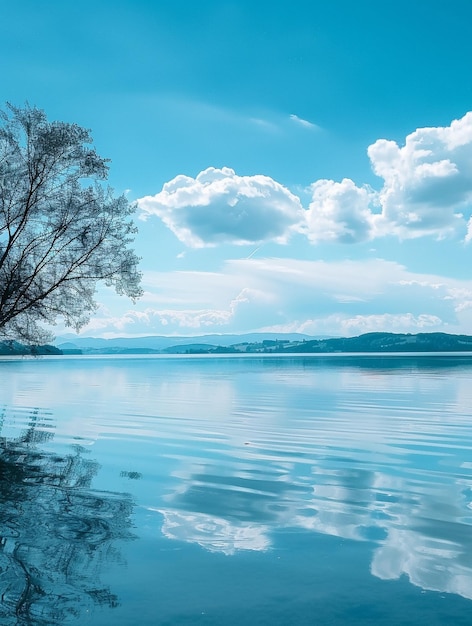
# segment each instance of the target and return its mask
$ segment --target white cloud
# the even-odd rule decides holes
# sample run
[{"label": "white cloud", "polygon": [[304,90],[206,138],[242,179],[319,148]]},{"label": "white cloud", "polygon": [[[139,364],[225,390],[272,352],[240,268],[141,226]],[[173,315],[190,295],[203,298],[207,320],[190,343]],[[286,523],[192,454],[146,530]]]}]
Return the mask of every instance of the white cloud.
[{"label": "white cloud", "polygon": [[312,201],[306,214],[306,219],[308,227],[307,236],[314,243],[321,241],[348,243],[353,243],[366,240],[371,238],[374,218],[370,208],[373,198],[373,193],[367,188],[358,188],[351,179],[343,179],[340,184],[331,180],[319,180],[311,185]]},{"label": "white cloud", "polygon": [[375,332],[414,333],[422,332],[445,331],[444,321],[436,315],[427,314],[413,315],[413,313],[360,315],[351,316],[339,313],[323,317],[293,321],[287,324],[268,326],[262,329],[266,332],[290,333],[294,332],[312,335],[356,336],[364,333]]},{"label": "white cloud", "polygon": [[172,309],[168,310],[147,308],[141,311],[130,310],[120,316],[102,316],[98,315],[92,319],[85,329],[88,334],[96,332],[110,336],[117,334],[126,335],[139,335],[158,334],[171,335],[179,332],[183,335],[210,331],[221,332],[221,327],[227,326],[232,316],[231,310],[204,309],[200,310],[189,309],[185,310]]},{"label": "white cloud", "polygon": [[[308,236],[312,242],[324,241],[351,243],[388,235],[394,235],[404,239],[431,235],[440,238],[466,231],[465,211],[470,214],[472,206],[472,111],[447,127],[420,128],[407,136],[404,145],[400,146],[394,141],[380,139],[368,147],[368,153],[374,173],[384,180],[383,187],[377,191],[358,186],[348,178],[339,183],[331,180],[319,180],[311,185],[313,197],[307,212]],[[467,225],[466,241],[472,240],[472,218]]]},{"label": "white cloud", "polygon": [[278,332],[301,332],[314,335],[340,335],[351,336],[374,331],[397,332],[422,332],[435,331],[468,333],[472,322],[472,280],[462,280],[411,272],[398,263],[377,259],[358,261],[306,261],[293,259],[253,257],[226,261],[218,272],[186,271],[146,273],[144,277],[145,295],[131,310],[119,309],[127,302],[109,293],[108,310],[102,307],[84,331],[88,334],[113,335],[188,335],[212,333],[240,333],[260,330]]},{"label": "white cloud", "polygon": [[398,314],[390,314],[367,315],[357,315],[353,317],[347,317],[343,319],[339,319],[339,325],[345,335],[351,336],[369,332],[422,332],[420,331],[439,329],[443,324],[442,320],[436,315],[424,314],[414,315],[410,313]]},{"label": "white cloud", "polygon": [[405,143],[401,148],[396,142],[380,139],[367,148],[374,172],[385,180],[378,199],[382,207],[382,218],[379,222],[380,233],[393,232],[403,238],[427,235],[445,236],[465,227],[461,211],[470,210],[472,199],[472,111],[462,118],[454,121],[447,127],[420,128],[406,137]]},{"label": "white cloud", "polygon": [[144,219],[150,215],[158,215],[184,244],[196,248],[224,243],[245,244],[273,240],[284,244],[303,218],[303,210],[299,199],[286,188],[269,177],[261,175],[249,176],[239,176],[230,168],[219,169],[211,167],[198,174],[196,178],[180,175],[164,185],[161,192],[153,196],[146,196],[137,201]]},{"label": "white cloud", "polygon": [[289,115],[290,119],[290,120],[303,127],[306,128],[314,130],[318,130],[320,128],[315,124],[294,114]]},{"label": "white cloud", "polygon": [[[150,215],[157,215],[186,246],[197,248],[225,243],[246,244],[270,241],[285,243],[294,231],[303,231],[311,242],[354,243],[392,234],[402,239],[424,236],[442,237],[463,233],[467,242],[472,240],[472,218],[466,223],[472,208],[472,111],[446,127],[419,128],[407,136],[403,147],[391,140],[379,139],[367,148],[373,170],[383,181],[383,186],[377,191],[346,178],[339,182],[328,180],[316,180],[310,187],[312,198],[308,209],[303,209],[300,198],[274,179],[264,175],[240,176],[231,169],[209,167],[194,178],[181,175],[166,183],[158,194],[141,198],[137,202],[143,219]],[[292,113],[290,121],[305,128],[316,129],[316,125]],[[263,119],[253,118],[252,123],[267,124]]]},{"label": "white cloud", "polygon": [[470,217],[468,222],[467,225],[467,232],[465,238],[465,242],[469,244],[472,239],[472,217]]},{"label": "white cloud", "polygon": [[112,315],[107,307],[101,306],[97,313],[83,330],[86,335],[98,335],[109,338],[119,336],[174,335],[189,335],[215,333],[223,333],[253,330],[261,323],[268,311],[272,310],[275,298],[274,294],[254,287],[237,287],[245,278],[236,276],[232,277],[227,275],[201,272],[178,272],[166,275],[161,274],[162,282],[161,287],[172,282],[172,288],[164,295],[156,294],[146,291],[142,299],[143,308],[136,307],[126,311],[120,315]]}]

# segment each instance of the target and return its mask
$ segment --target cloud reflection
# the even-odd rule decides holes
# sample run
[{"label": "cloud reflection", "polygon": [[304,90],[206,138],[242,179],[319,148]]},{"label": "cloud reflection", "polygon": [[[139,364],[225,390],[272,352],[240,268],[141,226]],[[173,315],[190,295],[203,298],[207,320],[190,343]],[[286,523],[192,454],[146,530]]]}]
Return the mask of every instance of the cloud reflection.
[{"label": "cloud reflection", "polygon": [[403,529],[391,528],[384,543],[375,551],[371,566],[372,574],[382,579],[397,579],[405,573],[413,584],[427,590],[459,594],[465,598],[472,599],[472,572],[470,566],[460,562],[466,555],[463,550],[468,547],[470,555],[471,545],[465,546],[459,543],[435,537],[429,537],[419,532]]},{"label": "cloud reflection", "polygon": [[[460,393],[453,397],[452,390],[436,379],[422,388],[411,378],[400,407],[397,393],[392,393],[392,405],[384,408],[379,418],[380,403],[375,392],[386,393],[386,380],[392,373],[387,369],[374,374],[360,373],[368,385],[372,407],[351,397],[349,420],[332,396],[332,406],[325,401],[321,412],[314,408],[295,423],[274,419],[278,409],[266,406],[257,413],[257,427],[249,442],[240,422],[223,426],[226,430],[213,440],[213,458],[206,451],[191,449],[190,458],[180,457],[181,466],[173,475],[179,483],[165,499],[169,506],[156,508],[163,516],[162,533],[169,539],[194,543],[212,552],[234,555],[240,550],[264,551],[277,546],[281,531],[291,532],[295,529],[369,543],[372,551],[371,573],[378,578],[393,580],[406,575],[413,584],[424,589],[458,594],[472,600],[472,521],[471,506],[472,482],[469,465],[464,460],[471,451],[466,439],[467,419],[459,411],[445,423],[443,415],[445,402],[460,402]],[[326,379],[316,380],[320,372],[314,371],[311,385],[302,385],[296,376],[278,378],[279,400],[286,394],[282,407],[297,407],[293,392],[299,394],[298,405],[307,406],[307,395],[328,386]],[[342,385],[358,390],[362,378],[346,368]],[[423,413],[410,407],[410,393],[429,409]],[[257,410],[251,418],[255,427]],[[389,384],[400,384],[396,377]]]},{"label": "cloud reflection", "polygon": [[189,513],[172,509],[165,510],[149,508],[163,514],[164,520],[161,530],[163,534],[170,539],[195,543],[212,552],[220,552],[226,555],[233,555],[240,550],[250,550],[263,551],[269,548],[270,541],[267,535],[270,527],[251,523],[233,523],[223,518],[201,513]]},{"label": "cloud reflection", "polygon": [[[247,491],[235,492],[234,485],[244,483],[236,478],[226,480],[226,486],[232,485],[225,497],[217,498],[211,476],[206,486],[201,473],[193,478],[193,485],[170,496],[170,501],[180,508],[152,509],[163,515],[162,532],[168,539],[195,543],[212,552],[220,552],[230,556],[241,550],[266,551],[273,545],[274,530],[297,528],[356,541],[372,542],[374,547],[370,573],[381,579],[397,579],[406,574],[412,583],[424,589],[453,593],[472,599],[472,536],[469,525],[459,521],[460,509],[458,505],[464,490],[458,486],[422,488],[414,494],[411,483],[403,478],[386,476],[373,471],[346,471],[334,473],[318,464],[316,478],[308,498],[308,485],[285,482],[285,489],[272,488],[269,508],[267,493],[252,491],[249,499]],[[198,481],[198,498],[194,497]]]}]

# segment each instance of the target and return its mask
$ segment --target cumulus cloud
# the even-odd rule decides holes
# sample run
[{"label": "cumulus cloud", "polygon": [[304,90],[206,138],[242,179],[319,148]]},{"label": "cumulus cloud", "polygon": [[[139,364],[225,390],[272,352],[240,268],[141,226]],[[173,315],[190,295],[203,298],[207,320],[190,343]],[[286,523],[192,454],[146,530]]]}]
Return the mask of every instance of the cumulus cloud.
[{"label": "cumulus cloud", "polygon": [[158,215],[183,243],[194,248],[215,245],[221,243],[245,244],[272,240],[282,243],[286,242],[293,230],[297,228],[303,218],[303,211],[300,200],[286,188],[269,177],[261,175],[249,176],[239,176],[230,168],[219,169],[211,167],[198,174],[196,178],[180,175],[165,184],[159,194],[144,197],[138,200],[143,219],[150,215]]},{"label": "cumulus cloud", "polygon": [[407,136],[404,144],[401,148],[396,142],[383,139],[378,140],[368,148],[368,154],[372,164],[373,171],[385,181],[379,193],[379,199],[382,209],[382,218],[379,222],[379,229],[384,232],[393,232],[404,238],[426,235],[444,236],[464,227],[463,210],[470,209],[472,198],[472,112],[468,112],[463,118],[454,121],[447,127],[420,128]]},{"label": "cumulus cloud", "polygon": [[357,187],[351,179],[343,179],[340,184],[331,180],[319,180],[311,185],[312,200],[306,213],[307,229],[307,236],[314,243],[321,241],[348,243],[353,243],[366,240],[371,238],[374,218],[370,206],[375,195],[366,187],[362,188]]},{"label": "cumulus cloud", "polygon": [[[312,199],[306,214],[308,238],[314,243],[321,241],[344,243],[353,243],[387,235],[395,235],[403,239],[432,235],[440,238],[466,230],[465,212],[471,210],[472,198],[472,111],[446,127],[419,128],[407,136],[402,146],[391,140],[380,139],[368,147],[368,153],[374,173],[383,179],[383,186],[375,191],[365,186],[357,186],[352,180],[344,179],[339,183],[332,180],[319,180],[311,185]],[[466,241],[472,240],[472,218],[467,223]]]},{"label": "cumulus cloud", "polygon": [[[366,185],[358,185],[350,179],[316,181],[310,186],[311,200],[307,209],[303,207],[300,198],[274,179],[264,175],[238,176],[233,169],[209,167],[194,178],[181,174],[165,184],[160,192],[153,196],[145,196],[137,201],[143,219],[156,214],[186,246],[197,248],[225,243],[248,244],[269,241],[285,243],[294,231],[304,232],[311,242],[354,243],[392,234],[403,239],[424,236],[443,237],[461,232],[468,243],[472,238],[472,111],[445,127],[419,128],[407,136],[403,145],[383,138],[370,145],[367,150],[374,173],[383,180],[382,186],[375,190]],[[318,127],[292,113],[289,120],[297,125],[313,129]]]}]

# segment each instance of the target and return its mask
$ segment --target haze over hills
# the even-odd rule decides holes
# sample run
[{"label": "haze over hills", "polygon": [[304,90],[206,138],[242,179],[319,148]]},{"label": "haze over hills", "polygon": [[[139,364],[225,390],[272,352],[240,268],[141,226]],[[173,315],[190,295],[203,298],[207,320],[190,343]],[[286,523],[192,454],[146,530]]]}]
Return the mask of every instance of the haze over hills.
[{"label": "haze over hills", "polygon": [[119,349],[127,350],[143,350],[162,351],[177,346],[204,346],[209,348],[218,346],[227,347],[244,343],[258,343],[264,341],[271,341],[282,340],[286,342],[299,342],[316,339],[315,337],[298,333],[271,333],[226,334],[214,334],[194,336],[157,336],[118,338],[107,339],[90,337],[78,337],[74,334],[69,334],[57,337],[53,344],[61,350],[79,349],[85,351],[94,350],[115,352]]},{"label": "haze over hills", "polygon": [[472,352],[472,336],[441,333],[424,333],[412,334],[373,332],[354,337],[331,337],[316,338],[296,333],[289,334],[279,333],[250,333],[242,335],[208,335],[189,337],[149,336],[151,337],[105,339],[101,338],[79,338],[75,336],[59,336],[55,346],[26,346],[14,341],[0,341],[0,355],[35,355],[82,354],[86,355],[153,354],[197,354],[292,353],[316,354],[325,353],[374,353],[439,352]]},{"label": "haze over hills", "polygon": [[407,352],[465,352],[472,351],[472,336],[441,333],[422,333],[414,334],[372,332],[355,337],[315,338],[303,334],[263,333],[251,333],[243,335],[207,335],[191,337],[170,337],[166,336],[104,339],[96,338],[74,338],[74,341],[63,341],[66,337],[59,337],[56,343],[57,348],[65,353],[100,354],[141,354],[146,353],[189,354],[254,353],[338,353]]}]

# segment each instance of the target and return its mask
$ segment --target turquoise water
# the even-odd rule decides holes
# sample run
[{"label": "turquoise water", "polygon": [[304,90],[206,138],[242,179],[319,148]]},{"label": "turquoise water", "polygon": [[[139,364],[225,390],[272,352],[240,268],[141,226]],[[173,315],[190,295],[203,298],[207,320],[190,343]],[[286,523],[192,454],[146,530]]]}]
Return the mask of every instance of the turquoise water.
[{"label": "turquoise water", "polygon": [[0,623],[5,626],[64,624],[117,625],[177,625],[469,624],[472,610],[472,356],[295,356],[285,357],[156,357],[4,359],[0,363]]}]

